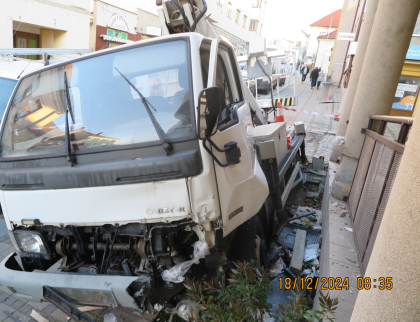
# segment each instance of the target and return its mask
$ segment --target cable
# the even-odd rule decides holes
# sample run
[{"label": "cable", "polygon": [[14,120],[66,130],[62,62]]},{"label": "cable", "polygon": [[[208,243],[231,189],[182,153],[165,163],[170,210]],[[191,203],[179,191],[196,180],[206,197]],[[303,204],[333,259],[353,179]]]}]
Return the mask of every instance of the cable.
[{"label": "cable", "polygon": [[192,1],[193,0],[188,0],[190,6],[190,10],[193,17],[194,21],[193,25],[190,27],[190,31],[193,32],[194,32],[197,25],[197,19],[194,8]]},{"label": "cable", "polygon": [[191,25],[190,31],[194,32],[196,28],[198,24],[198,23],[207,11],[207,4],[205,0],[201,0],[203,1],[203,9],[200,13],[198,17],[197,18],[195,12],[192,2],[192,0],[188,0],[190,4],[192,10],[192,14],[194,19],[194,23],[192,27]]},{"label": "cable", "polygon": [[260,59],[259,61],[258,58],[256,59],[257,63],[263,72],[268,78],[270,85],[271,100],[273,109],[273,112],[276,108],[274,102],[273,90],[272,86],[272,82],[270,77],[266,72],[261,64]]},{"label": "cable", "polygon": [[111,257],[113,250],[113,246],[115,242],[116,237],[118,233],[118,231],[120,227],[121,226],[118,226],[115,234],[111,245],[110,248],[110,252],[107,259],[106,264],[104,268],[105,273],[106,271],[109,267],[111,261]]},{"label": "cable", "polygon": [[207,11],[207,5],[206,0],[202,0],[203,4],[203,9],[202,11],[197,18],[197,23],[198,23]]}]

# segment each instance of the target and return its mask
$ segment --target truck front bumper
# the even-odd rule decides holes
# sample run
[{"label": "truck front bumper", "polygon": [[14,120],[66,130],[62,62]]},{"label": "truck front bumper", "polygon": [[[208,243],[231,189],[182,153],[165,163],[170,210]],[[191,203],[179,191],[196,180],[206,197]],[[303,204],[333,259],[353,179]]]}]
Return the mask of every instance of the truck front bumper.
[{"label": "truck front bumper", "polygon": [[16,254],[12,253],[0,263],[0,284],[8,288],[14,296],[24,300],[39,302],[44,301],[43,286],[48,286],[64,294],[69,301],[74,304],[83,305],[112,306],[113,307],[119,306],[138,309],[144,302],[150,289],[150,278],[146,277],[133,276],[133,277],[102,275],[83,275],[72,273],[53,273],[36,271],[32,272],[27,272],[19,270],[19,266],[15,258]]}]

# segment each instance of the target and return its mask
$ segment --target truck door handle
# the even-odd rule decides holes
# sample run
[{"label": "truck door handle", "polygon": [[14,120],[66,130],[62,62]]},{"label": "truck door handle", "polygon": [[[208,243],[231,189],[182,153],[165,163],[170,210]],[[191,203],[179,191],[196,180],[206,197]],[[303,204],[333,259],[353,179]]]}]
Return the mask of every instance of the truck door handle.
[{"label": "truck door handle", "polygon": [[[237,142],[230,142],[224,145],[224,149],[221,149],[209,138],[203,140],[203,146],[205,149],[212,157],[220,167],[226,167],[231,165],[238,164],[242,161],[240,161],[241,153],[240,149],[237,145]],[[218,152],[222,153],[224,152],[226,156],[227,162],[226,164],[222,164],[213,153],[206,144],[206,141],[209,141],[212,147],[213,146]]]}]

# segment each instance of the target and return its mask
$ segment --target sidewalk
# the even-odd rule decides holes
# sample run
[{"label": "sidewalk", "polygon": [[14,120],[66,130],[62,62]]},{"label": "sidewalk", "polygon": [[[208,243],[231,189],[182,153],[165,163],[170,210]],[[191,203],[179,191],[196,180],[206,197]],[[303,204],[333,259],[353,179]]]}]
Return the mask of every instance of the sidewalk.
[{"label": "sidewalk", "polygon": [[[320,132],[327,134],[335,134],[338,126],[338,121],[331,117],[325,117],[324,114],[338,114],[339,107],[341,99],[341,92],[337,87],[327,84],[321,84],[320,89],[316,91],[315,87],[312,91],[308,77],[302,85],[300,73],[297,73],[296,78],[296,96],[298,100],[298,105],[292,108],[312,112],[316,112],[319,114],[317,115],[306,114],[292,111],[284,111],[285,120],[288,127],[293,127],[294,122],[300,121],[304,122],[307,131]],[[290,84],[281,87],[279,96],[282,98],[293,97],[293,79],[290,79]],[[271,95],[259,95],[259,99],[269,99]],[[269,117],[269,121],[274,122],[274,115],[272,112]],[[274,93],[274,98],[277,98],[277,90]]]}]

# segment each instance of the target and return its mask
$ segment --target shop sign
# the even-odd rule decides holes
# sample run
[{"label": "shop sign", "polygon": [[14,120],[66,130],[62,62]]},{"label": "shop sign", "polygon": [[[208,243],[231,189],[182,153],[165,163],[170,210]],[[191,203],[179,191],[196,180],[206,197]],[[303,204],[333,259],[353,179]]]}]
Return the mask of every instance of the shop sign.
[{"label": "shop sign", "polygon": [[107,26],[111,28],[116,29],[127,32],[129,32],[129,27],[128,23],[125,18],[121,15],[117,14],[114,14],[110,19]]},{"label": "shop sign", "polygon": [[341,32],[339,32],[337,38],[337,40],[354,41],[355,39],[355,33]]},{"label": "shop sign", "polygon": [[125,32],[120,31],[108,28],[107,31],[107,35],[111,37],[123,39],[128,39],[128,34]]},{"label": "shop sign", "polygon": [[409,60],[420,60],[420,46],[410,45],[408,50],[407,52],[406,59]]}]

